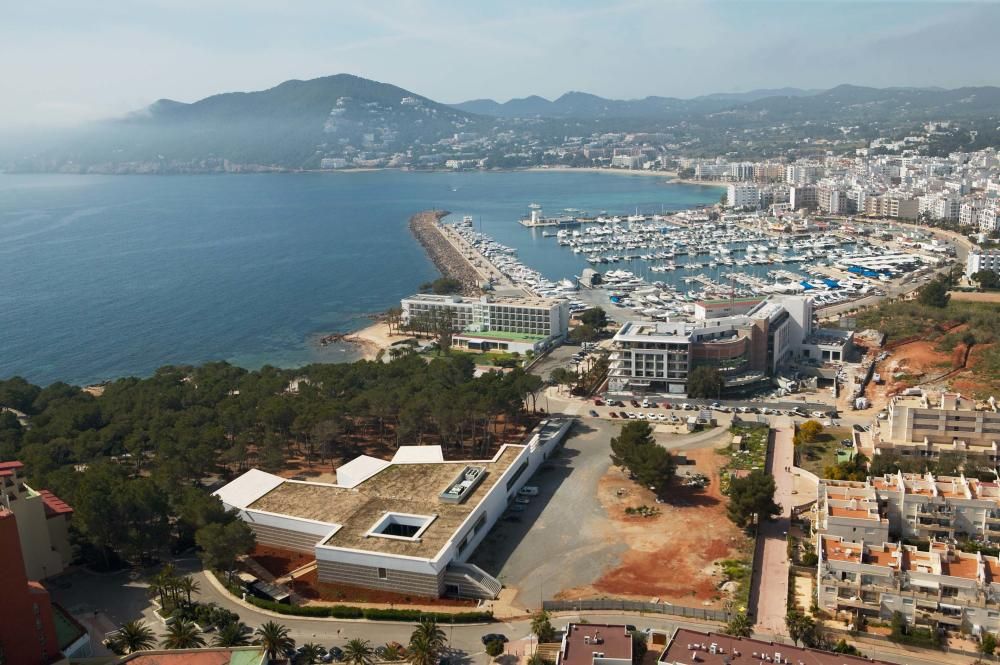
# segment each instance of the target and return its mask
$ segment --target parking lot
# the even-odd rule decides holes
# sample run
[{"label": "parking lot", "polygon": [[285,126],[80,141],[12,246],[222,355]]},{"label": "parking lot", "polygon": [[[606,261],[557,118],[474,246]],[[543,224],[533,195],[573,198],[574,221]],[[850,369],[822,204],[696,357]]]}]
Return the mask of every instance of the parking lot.
[{"label": "parking lot", "polygon": [[576,425],[560,453],[542,468],[527,484],[539,487],[539,495],[531,498],[524,511],[507,515],[509,520],[501,520],[478,548],[472,561],[494,575],[506,586],[518,590],[513,602],[530,608],[539,607],[542,598],[551,598],[563,589],[590,584],[597,580],[607,568],[614,565],[627,547],[609,534],[609,522],[595,490],[610,466],[609,441],[618,431],[612,423],[595,420]]}]

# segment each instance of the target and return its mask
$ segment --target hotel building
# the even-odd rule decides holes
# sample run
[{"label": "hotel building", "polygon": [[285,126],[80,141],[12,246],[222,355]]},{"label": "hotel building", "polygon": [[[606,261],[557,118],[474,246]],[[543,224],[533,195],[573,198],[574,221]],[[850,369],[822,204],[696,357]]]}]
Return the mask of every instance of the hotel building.
[{"label": "hotel building", "polygon": [[430,322],[443,318],[449,322],[454,332],[453,343],[457,346],[474,350],[531,351],[539,351],[564,338],[568,334],[569,314],[567,303],[551,299],[496,296],[483,296],[476,298],[449,295],[417,294],[401,301],[403,325],[419,325],[421,321]]},{"label": "hotel building", "polygon": [[28,577],[39,580],[61,573],[72,560],[68,531],[68,522],[73,511],[67,504],[47,490],[36,491],[27,485],[21,475],[23,464],[18,461],[0,462],[0,509],[7,509],[17,517],[17,526]]},{"label": "hotel building", "polygon": [[928,394],[922,393],[918,395],[900,395],[893,397],[888,406],[888,414],[886,420],[877,420],[872,427],[871,445],[876,455],[891,453],[907,456],[937,458],[943,453],[951,453],[981,456],[992,462],[998,461],[998,442],[1000,438],[1000,412],[974,409],[974,402],[956,393],[942,393],[936,407],[932,407]]}]

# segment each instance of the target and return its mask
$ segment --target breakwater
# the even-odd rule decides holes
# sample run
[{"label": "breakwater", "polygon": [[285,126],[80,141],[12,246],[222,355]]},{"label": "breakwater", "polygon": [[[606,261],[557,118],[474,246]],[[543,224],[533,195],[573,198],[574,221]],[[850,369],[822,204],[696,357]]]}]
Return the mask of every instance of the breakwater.
[{"label": "breakwater", "polygon": [[418,213],[410,217],[409,228],[436,267],[444,276],[459,280],[462,284],[462,292],[466,295],[476,295],[480,293],[479,283],[483,280],[479,273],[448,239],[444,237],[439,227],[439,221],[450,213],[442,210],[431,210]]}]

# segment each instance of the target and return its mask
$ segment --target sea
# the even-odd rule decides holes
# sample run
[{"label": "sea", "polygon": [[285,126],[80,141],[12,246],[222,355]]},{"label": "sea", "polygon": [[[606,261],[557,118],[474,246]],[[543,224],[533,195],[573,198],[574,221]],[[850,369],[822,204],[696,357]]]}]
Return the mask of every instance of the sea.
[{"label": "sea", "polygon": [[0,377],[21,376],[42,386],[57,381],[83,385],[130,375],[147,376],[163,365],[223,360],[252,370],[267,364],[291,368],[314,362],[347,362],[360,356],[354,345],[317,343],[324,334],[356,330],[439,274],[407,228],[410,215],[429,208],[447,209],[457,217],[469,214],[486,234],[517,249],[522,261],[553,279],[580,274],[582,258],[516,223],[534,202],[553,215],[567,209],[624,214],[684,209],[718,201],[719,188],[672,183],[658,177],[587,172],[417,172],[381,171],[354,173],[156,176],[52,175],[0,175]]}]

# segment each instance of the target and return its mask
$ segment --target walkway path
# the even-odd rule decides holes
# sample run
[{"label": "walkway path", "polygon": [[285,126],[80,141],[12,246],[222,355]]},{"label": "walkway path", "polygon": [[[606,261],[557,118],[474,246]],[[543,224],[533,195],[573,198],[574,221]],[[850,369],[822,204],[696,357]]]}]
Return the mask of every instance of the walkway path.
[{"label": "walkway path", "polygon": [[787,609],[789,563],[787,557],[786,537],[793,501],[794,478],[792,474],[794,425],[789,417],[774,419],[772,425],[775,429],[773,450],[770,457],[769,472],[775,480],[775,500],[783,510],[778,519],[772,522],[765,520],[759,525],[758,548],[759,573],[754,577],[757,587],[755,595],[757,602],[755,607],[756,627],[758,631],[778,635],[787,635],[784,621]]}]

